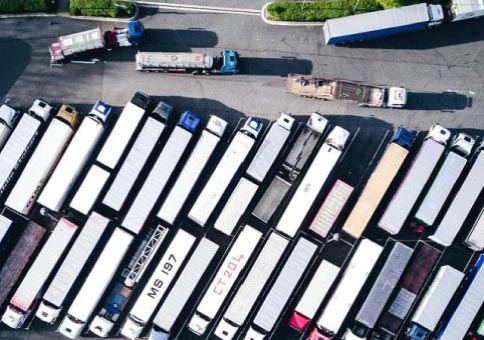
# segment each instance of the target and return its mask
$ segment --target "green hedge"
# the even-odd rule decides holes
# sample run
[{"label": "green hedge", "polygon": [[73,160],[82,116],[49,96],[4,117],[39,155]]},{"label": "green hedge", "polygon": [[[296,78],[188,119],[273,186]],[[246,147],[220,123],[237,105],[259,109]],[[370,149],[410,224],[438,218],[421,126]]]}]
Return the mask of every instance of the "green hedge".
[{"label": "green hedge", "polygon": [[0,0],[0,14],[25,13],[30,13],[49,12],[53,11],[55,3],[50,0]]},{"label": "green hedge", "polygon": [[134,6],[130,1],[112,0],[70,0],[70,15],[96,16],[119,17],[129,17],[133,15],[135,11]]}]

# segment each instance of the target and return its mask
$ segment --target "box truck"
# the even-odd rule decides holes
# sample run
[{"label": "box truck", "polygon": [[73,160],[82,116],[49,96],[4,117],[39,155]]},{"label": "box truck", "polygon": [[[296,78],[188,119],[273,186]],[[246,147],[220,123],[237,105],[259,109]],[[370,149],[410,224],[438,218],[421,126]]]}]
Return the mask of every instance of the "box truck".
[{"label": "box truck", "polygon": [[248,262],[251,258],[254,251],[260,240],[262,233],[248,225],[246,225],[235,239],[230,249],[224,258],[216,273],[211,280],[208,288],[197,305],[195,313],[188,322],[188,328],[194,333],[198,335],[203,335],[223,304],[235,282]]},{"label": "box truck", "polygon": [[105,130],[105,126],[110,115],[111,107],[99,100],[93,107],[89,114],[83,119],[80,125],[44,188],[39,197],[38,203],[53,211],[59,211],[62,207],[65,201],[76,181],[79,177],[97,146]]},{"label": "box truck", "polygon": [[258,339],[264,339],[274,328],[276,324],[291,296],[297,287],[308,267],[318,247],[318,245],[301,236],[295,245],[266,297],[265,297],[244,338],[245,340]]},{"label": "box truck", "polygon": [[65,305],[69,293],[70,293],[75,282],[79,282],[80,277],[80,273],[86,269],[86,262],[94,257],[93,253],[95,249],[100,243],[99,241],[107,228],[110,220],[94,211],[90,216],[78,235],[44,294],[36,312],[36,317],[45,322],[52,323],[56,320]]},{"label": "box truck", "polygon": [[78,122],[79,111],[73,107],[64,104],[56,115],[49,124],[39,143],[8,197],[5,204],[8,207],[22,214],[27,215],[30,211],[37,198],[68,144],[77,126]]},{"label": "box truck", "polygon": [[0,150],[1,150],[11,133],[15,124],[18,113],[15,109],[11,107],[6,104],[2,104],[0,107]]},{"label": "box truck", "polygon": [[475,251],[482,251],[484,248],[484,207],[481,211],[479,216],[475,222],[470,232],[464,241],[464,244],[471,249]]},{"label": "box truck", "polygon": [[406,175],[400,184],[398,190],[393,196],[383,215],[378,223],[378,226],[393,235],[399,232],[437,164],[441,156],[450,137],[450,131],[437,124],[430,128],[425,140]]},{"label": "box truck", "polygon": [[122,222],[122,226],[136,234],[141,230],[156,202],[172,175],[175,168],[180,161],[190,141],[196,132],[200,119],[197,115],[189,111],[185,111],[168,139],[151,170],[138,193]]},{"label": "box truck", "polygon": [[328,121],[319,113],[315,112],[310,117],[300,133],[296,141],[290,150],[277,174],[271,182],[254,209],[252,214],[264,222],[267,223],[277,208],[294,181],[295,181],[308,159],[314,149],[327,125]]},{"label": "box truck", "polygon": [[236,174],[238,170],[247,157],[263,127],[262,123],[258,118],[249,117],[241,129],[236,133],[209,179],[188,214],[189,218],[201,226],[204,226],[228,186]]},{"label": "box truck", "polygon": [[173,224],[194,186],[208,162],[221,139],[226,129],[227,125],[226,121],[216,116],[210,116],[209,120],[198,141],[184,167],[158,212],[157,216],[168,223]]},{"label": "box truck", "polygon": [[120,210],[140,173],[146,163],[148,158],[166,127],[173,111],[173,107],[164,102],[159,102],[155,109],[145,122],[141,130],[137,136],[134,143],[124,161],[121,167],[116,174],[113,181],[103,199],[102,203],[107,206],[116,211]]},{"label": "box truck", "polygon": [[78,228],[75,224],[64,218],[61,218],[43,246],[12,297],[8,306],[2,317],[2,322],[12,328],[20,328],[32,310],[43,287],[45,287],[48,279],[65,251]]},{"label": "box truck", "polygon": [[271,275],[275,272],[276,268],[289,244],[289,240],[275,232],[272,232],[265,243],[245,279],[240,286],[220,321],[214,332],[215,336],[224,340],[232,340],[241,327],[243,326],[250,312],[256,303],[268,281]]},{"label": "box truck", "polygon": [[155,311],[161,300],[167,293],[175,276],[182,266],[196,239],[193,235],[181,229],[180,228],[174,238],[158,263],[156,268],[151,276],[131,309],[121,330],[121,334],[130,339],[134,339],[138,338]]},{"label": "box truck", "polygon": [[468,215],[475,203],[484,186],[484,179],[482,175],[484,171],[484,152],[480,151],[484,148],[484,142],[481,142],[481,144],[476,152],[476,155],[471,168],[460,188],[459,188],[445,214],[434,233],[428,238],[433,241],[445,246],[451,245],[455,237],[463,225]]},{"label": "box truck", "polygon": [[387,148],[375,169],[371,174],[362,191],[355,205],[343,225],[342,230],[357,240],[362,234],[383,198],[393,180],[400,169],[407,156],[415,138],[414,133],[399,126],[395,132]]},{"label": "box truck", "polygon": [[326,181],[342,155],[345,145],[349,137],[349,132],[339,126],[335,126],[328,136],[323,144],[320,148],[304,177],[296,190],[284,212],[276,226],[276,229],[291,237],[295,235]]}]

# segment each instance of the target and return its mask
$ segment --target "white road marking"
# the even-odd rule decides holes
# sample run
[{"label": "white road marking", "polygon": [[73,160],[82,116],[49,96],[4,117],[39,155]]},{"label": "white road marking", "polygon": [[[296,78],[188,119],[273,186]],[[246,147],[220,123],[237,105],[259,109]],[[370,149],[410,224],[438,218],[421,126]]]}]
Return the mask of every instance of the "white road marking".
[{"label": "white road marking", "polygon": [[200,12],[216,13],[231,14],[239,14],[246,15],[261,16],[261,10],[250,9],[234,8],[222,7],[208,6],[192,5],[164,3],[145,1],[137,1],[137,4],[141,7],[153,7],[165,9],[185,11]]}]

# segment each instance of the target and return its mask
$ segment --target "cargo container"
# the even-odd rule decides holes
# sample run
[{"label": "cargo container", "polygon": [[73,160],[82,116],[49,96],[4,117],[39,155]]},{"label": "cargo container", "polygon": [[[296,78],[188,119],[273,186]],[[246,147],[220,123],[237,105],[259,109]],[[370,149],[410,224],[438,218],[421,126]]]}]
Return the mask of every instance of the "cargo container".
[{"label": "cargo container", "polygon": [[170,136],[158,157],[153,167],[148,175],[126,215],[122,223],[122,226],[136,234],[139,232],[146,221],[158,198],[162,192],[185,151],[189,143],[197,129],[200,119],[197,115],[189,111],[185,111]]},{"label": "cargo container", "polygon": [[227,125],[226,121],[216,116],[210,116],[209,120],[189,158],[179,176],[160,209],[157,216],[168,223],[173,224],[199,177],[220,141],[226,129]]},{"label": "cargo container", "polygon": [[484,270],[482,270],[482,266],[484,263],[484,254],[481,254],[467,278],[463,295],[461,296],[448,320],[446,320],[443,327],[437,334],[435,338],[438,340],[448,340],[463,339],[482,305],[484,301]]},{"label": "cargo container", "polygon": [[0,155],[0,196],[5,194],[16,172],[28,158],[30,151],[35,145],[42,128],[49,119],[53,108],[47,103],[41,99],[37,99],[30,108],[27,113],[23,114],[10,136],[1,150]]},{"label": "cargo container", "polygon": [[406,158],[413,143],[415,136],[412,132],[401,127],[399,127],[395,132],[387,148],[375,169],[368,180],[360,196],[343,226],[343,230],[354,238],[358,239],[364,231],[382,199]]},{"label": "cargo container", "polygon": [[65,251],[78,228],[78,226],[64,218],[60,219],[52,233],[48,238],[18,287],[10,301],[8,306],[2,317],[2,322],[12,328],[20,328],[32,310],[42,288],[46,286],[47,281]]},{"label": "cargo container", "polygon": [[289,243],[288,239],[280,235],[276,232],[272,232],[268,238],[261,251],[255,260],[247,276],[238,289],[235,295],[224,314],[214,332],[215,336],[224,340],[229,340],[233,339],[238,331],[244,324],[251,310],[256,303],[268,281],[271,275],[275,272],[277,264],[281,261],[282,256]]},{"label": "cargo container", "polygon": [[211,281],[201,300],[197,305],[195,313],[189,321],[188,326],[189,330],[198,335],[204,334],[212,320],[213,320],[227,297],[229,292],[249,260],[261,237],[262,233],[250,226],[246,225],[237,237]]},{"label": "cargo container", "polygon": [[148,117],[137,137],[127,156],[103,199],[102,203],[107,206],[117,211],[120,210],[140,173],[146,163],[148,158],[165,128],[174,108],[163,101],[159,103],[152,114]]},{"label": "cargo container", "polygon": [[92,254],[101,237],[109,224],[110,220],[94,211],[90,216],[71,247],[48,287],[36,312],[36,317],[45,322],[52,323],[56,320],[61,311],[64,306],[69,293],[70,293],[75,282],[79,281],[80,273],[86,269],[86,263],[90,257],[92,258]]},{"label": "cargo container", "polygon": [[58,331],[65,336],[73,339],[79,337],[91,315],[117,270],[120,263],[133,239],[132,235],[120,228],[116,228],[109,239],[96,262],[76,296],[67,313],[59,327]]},{"label": "cargo container", "polygon": [[11,133],[16,120],[17,114],[18,114],[16,110],[6,104],[0,105],[0,150],[1,150]]},{"label": "cargo container", "polygon": [[311,242],[302,236],[296,243],[270,290],[268,294],[264,299],[260,307],[245,336],[244,340],[257,339],[262,339],[273,330],[289,299],[293,293],[309,265],[318,247],[315,243]]},{"label": "cargo container", "polygon": [[376,324],[378,319],[390,297],[411,257],[413,250],[402,243],[389,239],[389,242],[395,242],[391,251],[386,258],[385,262],[363,303],[359,310],[352,328],[347,330],[344,338],[350,340],[355,339],[367,339],[369,332]]},{"label": "cargo container", "polygon": [[390,340],[394,338],[399,331],[405,319],[412,309],[415,301],[427,282],[429,277],[441,255],[440,251],[424,242],[414,253],[413,258],[404,273],[397,288],[396,295],[390,301],[381,315],[372,336],[377,339],[381,338]]},{"label": "cargo container", "polygon": [[105,130],[105,126],[110,115],[111,107],[99,100],[93,107],[89,114],[84,118],[48,181],[39,197],[38,202],[45,207],[53,211],[59,211],[62,207],[66,199],[89,160]]},{"label": "cargo container", "polygon": [[13,222],[9,219],[6,217],[2,215],[0,215],[0,246],[2,242],[2,241],[9,230]]},{"label": "cargo container", "polygon": [[172,281],[183,264],[196,239],[195,237],[184,230],[180,229],[177,233],[162,257],[153,273],[148,281],[131,309],[121,330],[122,335],[131,339],[138,338],[155,311],[161,300],[167,293]]},{"label": "cargo container", "polygon": [[317,339],[314,334],[322,334],[329,339],[333,339],[338,333],[347,315],[355,301],[380,255],[383,248],[379,245],[367,239],[363,239],[359,244],[354,252],[350,261],[343,274],[342,278],[324,309],[313,330],[311,336]]},{"label": "cargo container", "polygon": [[445,159],[437,175],[415,215],[415,219],[426,226],[432,226],[449,195],[452,189],[455,185],[467,162],[466,158],[472,150],[475,140],[471,137],[463,133],[459,133],[454,138],[450,146],[450,150]]},{"label": "cargo container", "polygon": [[423,189],[430,177],[440,158],[443,153],[448,140],[450,137],[450,132],[446,129],[437,124],[430,128],[425,140],[406,175],[400,184],[398,189],[386,209],[378,224],[379,227],[391,234],[396,234],[400,231]]},{"label": "cargo container", "polygon": [[439,321],[459,286],[465,274],[447,265],[441,267],[414,314],[411,319],[410,325],[406,332],[407,338],[414,340],[424,340],[428,338],[430,332],[434,331]]},{"label": "cargo container", "polygon": [[282,216],[277,224],[276,229],[282,232],[290,237],[294,237],[323,186],[339,160],[349,136],[349,132],[339,126],[335,126],[321,147],[291,199]]},{"label": "cargo container", "polygon": [[323,202],[316,215],[309,227],[309,229],[324,238],[326,237],[336,221],[350,196],[354,188],[348,184],[338,179],[333,185]]},{"label": "cargo container", "polygon": [[429,236],[429,239],[442,245],[447,246],[451,245],[455,237],[463,225],[468,215],[475,203],[484,186],[484,178],[482,174],[484,171],[484,152],[481,151],[484,146],[484,142],[481,142],[471,168],[460,188],[459,188],[445,214],[433,235]]},{"label": "cargo container", "polygon": [[277,174],[273,179],[254,209],[252,214],[267,224],[270,219],[294,181],[295,181],[308,159],[320,138],[328,123],[326,119],[318,113],[313,113],[300,133],[295,143],[290,150]]},{"label": "cargo container", "polygon": [[475,251],[482,251],[484,248],[484,207],[481,211],[479,216],[475,222],[470,232],[467,236],[464,242],[466,246]]},{"label": "cargo container", "polygon": [[239,131],[235,135],[220,161],[193,205],[188,215],[189,218],[201,226],[204,226],[220,199],[249,153],[263,127],[262,122],[256,118],[250,117]]},{"label": "cargo container", "polygon": [[57,114],[49,124],[39,143],[8,197],[5,204],[8,207],[22,214],[28,214],[43,188],[45,183],[55,167],[71,138],[78,123],[78,118],[79,112],[74,108],[68,105],[63,105]]},{"label": "cargo container", "polygon": [[110,173],[97,165],[93,165],[89,170],[83,180],[80,186],[68,206],[86,216],[91,212],[91,210],[99,197],[102,190],[110,175]]},{"label": "cargo container", "polygon": [[149,340],[169,340],[171,329],[183,309],[192,295],[197,285],[206,271],[209,265],[212,261],[220,246],[206,238],[202,238],[194,251],[164,302],[162,304],[158,312],[153,319],[153,327],[150,331]]}]

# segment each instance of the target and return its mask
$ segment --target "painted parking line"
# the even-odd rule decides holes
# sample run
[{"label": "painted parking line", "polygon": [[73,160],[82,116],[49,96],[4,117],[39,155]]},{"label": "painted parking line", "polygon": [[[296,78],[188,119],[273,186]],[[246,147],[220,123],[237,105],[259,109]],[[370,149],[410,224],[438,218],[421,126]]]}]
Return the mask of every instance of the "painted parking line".
[{"label": "painted parking line", "polygon": [[161,3],[157,2],[143,1],[137,1],[137,4],[141,7],[153,7],[165,9],[185,11],[214,13],[233,14],[260,16],[261,14],[261,10],[250,9],[234,8],[225,7],[207,6],[195,5],[175,4]]}]

